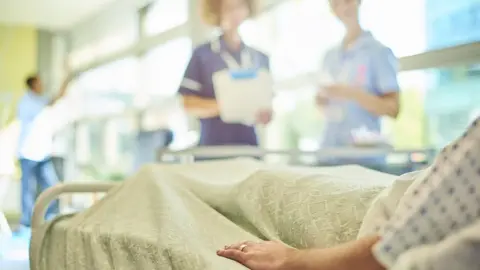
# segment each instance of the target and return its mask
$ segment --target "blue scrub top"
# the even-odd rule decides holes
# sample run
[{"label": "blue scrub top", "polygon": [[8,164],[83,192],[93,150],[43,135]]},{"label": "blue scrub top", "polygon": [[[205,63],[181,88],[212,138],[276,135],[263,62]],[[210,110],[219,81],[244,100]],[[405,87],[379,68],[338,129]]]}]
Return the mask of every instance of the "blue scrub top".
[{"label": "blue scrub top", "polygon": [[[37,116],[48,106],[51,101],[49,97],[44,96],[37,94],[30,90],[27,90],[27,93],[23,96],[19,102],[17,110],[17,117],[20,123],[20,134],[18,142],[18,157],[37,161],[41,161],[43,159],[35,160],[37,158],[26,156],[22,153],[20,151],[24,146],[26,140],[31,133],[34,122]],[[29,152],[35,151],[35,156],[46,158],[52,154],[50,152],[42,153],[37,153],[37,151],[43,151],[34,149]]]},{"label": "blue scrub top", "polygon": [[[324,59],[322,67],[323,71],[329,73],[337,83],[359,86],[364,90],[374,95],[381,96],[390,93],[399,91],[399,86],[397,78],[398,66],[398,62],[391,49],[385,46],[375,39],[370,32],[364,32],[357,40],[353,46],[346,50],[341,46],[335,47],[328,51]],[[326,130],[324,136],[323,147],[347,147],[353,145],[352,131],[364,127],[371,131],[380,132],[380,117],[369,112],[353,101],[332,100],[329,106],[334,106],[340,110],[342,116],[338,119],[327,119]]]},{"label": "blue scrub top", "polygon": [[[242,49],[235,52],[229,50],[222,37],[199,46],[195,49],[188,65],[182,83],[178,92],[181,95],[192,95],[207,98],[215,98],[215,93],[213,85],[212,77],[214,73],[228,68],[220,54],[227,51],[241,66],[241,53],[244,49],[248,49],[253,59],[251,59],[256,68],[264,68],[269,69],[269,58],[264,54],[242,43]],[[232,124],[223,122],[219,117],[212,117],[214,118],[200,119],[201,127],[200,145],[206,146],[219,145],[258,145],[257,138],[254,127],[241,124]]]}]

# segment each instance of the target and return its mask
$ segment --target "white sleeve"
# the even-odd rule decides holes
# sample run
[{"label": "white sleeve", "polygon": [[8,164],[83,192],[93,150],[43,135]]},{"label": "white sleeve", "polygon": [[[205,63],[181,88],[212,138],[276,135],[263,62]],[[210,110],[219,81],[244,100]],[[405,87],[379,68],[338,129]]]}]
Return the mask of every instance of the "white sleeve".
[{"label": "white sleeve", "polygon": [[421,182],[413,188],[409,188],[394,214],[384,228],[380,235],[382,240],[373,247],[373,252],[378,261],[388,268],[392,267],[401,255],[416,247],[438,243],[447,237],[456,233],[475,222],[480,216],[480,122],[478,118],[463,136],[443,150],[432,165],[431,170]]},{"label": "white sleeve", "polygon": [[368,235],[376,235],[381,233],[382,229],[389,221],[394,214],[399,203],[407,190],[415,181],[420,180],[428,169],[417,171],[405,174],[396,179],[392,186],[382,191],[374,200],[368,210],[362,222],[357,238],[362,238]]}]

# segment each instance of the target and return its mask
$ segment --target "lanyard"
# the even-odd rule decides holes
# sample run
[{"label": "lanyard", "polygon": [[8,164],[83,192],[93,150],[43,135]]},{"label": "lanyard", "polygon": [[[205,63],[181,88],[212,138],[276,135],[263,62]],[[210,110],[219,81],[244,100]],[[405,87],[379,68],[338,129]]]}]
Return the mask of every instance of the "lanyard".
[{"label": "lanyard", "polygon": [[212,49],[219,54],[229,70],[233,70],[246,69],[253,68],[253,56],[249,49],[247,48],[243,48],[241,54],[241,63],[239,64],[231,54],[225,51],[222,52],[221,49],[220,40],[218,39],[212,42]]},{"label": "lanyard", "polygon": [[252,59],[252,57],[248,49],[243,49],[241,53],[241,61],[240,66],[238,63],[230,53],[226,52],[224,52],[220,53],[220,55],[229,70],[233,70],[246,69],[253,68]]}]

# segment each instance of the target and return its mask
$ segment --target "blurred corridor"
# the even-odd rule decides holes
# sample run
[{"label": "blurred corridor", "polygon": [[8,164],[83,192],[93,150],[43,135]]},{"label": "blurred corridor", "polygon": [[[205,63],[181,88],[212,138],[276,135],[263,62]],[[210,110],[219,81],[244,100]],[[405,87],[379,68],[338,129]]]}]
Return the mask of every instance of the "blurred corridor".
[{"label": "blurred corridor", "polygon": [[[17,156],[21,124],[17,118],[19,102],[26,92],[25,78],[36,73],[42,79],[46,94],[53,96],[57,95],[65,75],[65,62],[74,76],[65,93],[58,102],[43,110],[36,120],[41,130],[51,132],[53,138],[52,161],[60,181],[121,181],[143,164],[156,162],[159,150],[180,150],[195,146],[200,138],[200,123],[187,114],[177,93],[194,48],[218,35],[218,30],[203,24],[198,11],[200,0],[107,0],[70,1],[49,0],[0,1],[0,220],[5,216],[11,230],[20,222],[21,204],[20,164]],[[392,50],[399,62],[400,112],[396,120],[383,117],[379,137],[396,151],[413,150],[410,156],[390,154],[386,157],[387,171],[398,174],[424,166],[431,161],[423,151],[436,151],[458,136],[480,112],[480,0],[441,1],[437,0],[364,0],[361,12],[361,25]],[[328,50],[342,39],[345,30],[331,12],[326,0],[262,0],[258,15],[241,24],[240,34],[245,43],[269,56],[275,94],[272,104],[274,118],[266,127],[257,127],[260,147],[267,149],[320,151],[327,118],[314,102],[318,86],[315,78],[322,58]],[[3,224],[0,228],[0,269],[18,269],[1,263],[10,260],[12,246],[17,246],[21,264],[25,264],[27,240],[19,244],[7,244],[11,232]],[[94,200],[90,195],[67,198],[71,208],[89,206]],[[313,164],[312,158],[300,156],[296,162]]]}]

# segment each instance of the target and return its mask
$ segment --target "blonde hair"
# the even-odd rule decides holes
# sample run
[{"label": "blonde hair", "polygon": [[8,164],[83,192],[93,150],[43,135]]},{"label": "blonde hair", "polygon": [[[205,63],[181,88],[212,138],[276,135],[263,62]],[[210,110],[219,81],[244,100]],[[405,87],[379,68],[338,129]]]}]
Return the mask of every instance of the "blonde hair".
[{"label": "blonde hair", "polygon": [[[220,26],[221,20],[221,16],[222,0],[202,0],[201,5],[201,16],[205,23],[214,26]],[[254,17],[258,9],[256,0],[244,0],[248,6],[249,12],[249,17]]]}]

